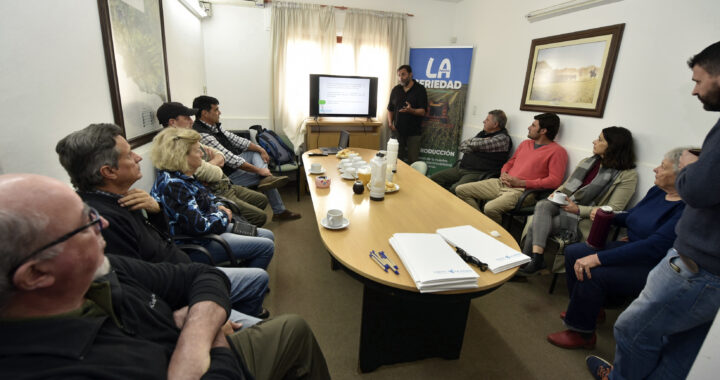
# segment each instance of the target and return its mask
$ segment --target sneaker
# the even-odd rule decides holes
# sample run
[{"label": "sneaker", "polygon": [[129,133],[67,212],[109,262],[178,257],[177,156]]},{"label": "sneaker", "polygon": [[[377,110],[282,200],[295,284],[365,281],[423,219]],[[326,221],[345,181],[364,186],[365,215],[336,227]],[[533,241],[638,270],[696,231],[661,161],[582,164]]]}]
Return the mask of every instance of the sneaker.
[{"label": "sneaker", "polygon": [[297,213],[295,213],[287,209],[286,210],[279,214],[274,214],[272,218],[273,222],[274,221],[293,220],[301,218],[301,214]]},{"label": "sneaker", "polygon": [[609,362],[597,356],[593,355],[590,355],[585,358],[588,369],[595,380],[608,380],[610,372],[612,371],[613,367]]},{"label": "sneaker", "polygon": [[288,181],[288,176],[280,176],[278,177],[270,175],[271,176],[264,177],[259,183],[257,187],[257,191],[264,191],[284,186]]},{"label": "sneaker", "polygon": [[590,338],[585,338],[578,332],[570,330],[565,330],[547,335],[547,340],[554,345],[564,348],[571,349],[581,348],[592,349],[595,347],[597,338],[594,332]]},{"label": "sneaker", "polygon": [[536,261],[534,260],[530,262],[525,267],[518,270],[517,274],[521,276],[525,276],[537,274],[542,270],[548,268],[543,259]]},{"label": "sneaker", "polygon": [[[600,309],[600,311],[598,314],[596,321],[596,323],[600,324],[605,322],[606,320],[606,316],[605,309]],[[560,318],[564,320],[566,316],[567,311],[564,311],[560,313]]]}]

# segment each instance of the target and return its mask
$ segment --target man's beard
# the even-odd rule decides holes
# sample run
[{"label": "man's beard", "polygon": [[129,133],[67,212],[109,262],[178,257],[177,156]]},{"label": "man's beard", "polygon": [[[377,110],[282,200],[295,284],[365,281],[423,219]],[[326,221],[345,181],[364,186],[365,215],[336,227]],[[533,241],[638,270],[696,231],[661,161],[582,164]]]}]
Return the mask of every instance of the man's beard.
[{"label": "man's beard", "polygon": [[708,111],[720,111],[720,86],[715,85],[704,97],[697,96],[698,98],[703,104],[704,109]]}]

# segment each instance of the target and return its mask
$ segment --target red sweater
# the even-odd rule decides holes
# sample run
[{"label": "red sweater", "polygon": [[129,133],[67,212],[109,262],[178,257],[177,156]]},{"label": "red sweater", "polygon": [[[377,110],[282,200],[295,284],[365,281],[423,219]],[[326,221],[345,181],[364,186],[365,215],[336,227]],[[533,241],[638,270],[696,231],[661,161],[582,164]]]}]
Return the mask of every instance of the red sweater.
[{"label": "red sweater", "polygon": [[536,149],[534,147],[534,140],[528,139],[520,144],[511,158],[506,162],[500,171],[506,172],[510,175],[526,181],[526,188],[530,189],[537,188],[555,189],[561,185],[564,177],[568,159],[565,149],[555,142],[546,145]]}]

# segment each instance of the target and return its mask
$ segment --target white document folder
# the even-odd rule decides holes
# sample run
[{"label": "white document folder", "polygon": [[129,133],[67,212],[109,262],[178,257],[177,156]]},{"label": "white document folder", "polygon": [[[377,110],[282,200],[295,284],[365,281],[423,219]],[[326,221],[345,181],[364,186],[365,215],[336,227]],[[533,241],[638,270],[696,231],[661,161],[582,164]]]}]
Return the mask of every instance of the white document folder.
[{"label": "white document folder", "polygon": [[520,252],[509,247],[491,236],[468,225],[455,227],[438,229],[436,232],[448,242],[454,246],[462,248],[467,254],[472,256],[487,264],[489,269],[494,273],[498,273],[506,270],[526,263],[530,261],[530,257]]},{"label": "white document folder", "polygon": [[478,288],[477,280],[479,276],[472,268],[459,257],[440,235],[429,233],[396,233],[389,240],[391,245],[398,255],[421,292],[433,292],[458,289]]}]

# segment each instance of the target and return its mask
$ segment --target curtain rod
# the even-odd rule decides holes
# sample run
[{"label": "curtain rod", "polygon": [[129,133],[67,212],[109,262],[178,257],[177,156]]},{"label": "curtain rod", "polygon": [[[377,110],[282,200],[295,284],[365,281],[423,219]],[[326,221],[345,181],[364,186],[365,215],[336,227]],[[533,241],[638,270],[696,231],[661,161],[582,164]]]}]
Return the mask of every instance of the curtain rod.
[{"label": "curtain rod", "polygon": [[[331,6],[336,9],[345,11],[345,10],[349,9],[348,7],[344,6]],[[414,15],[413,14],[405,13],[406,16],[410,17],[414,17]],[[272,0],[264,0],[264,3],[272,3]],[[319,5],[322,7],[326,7],[329,5]]]}]

